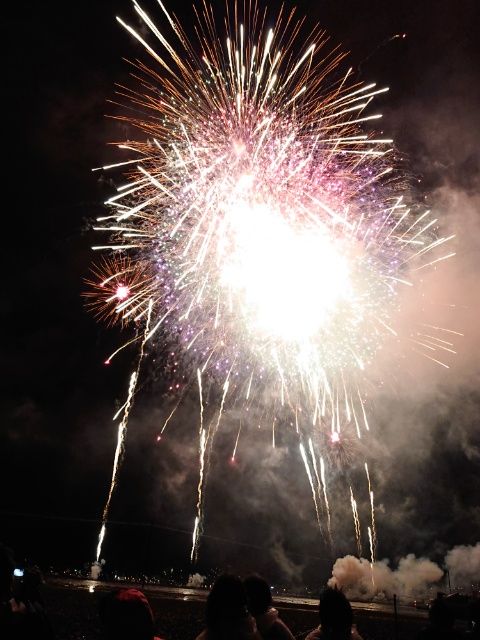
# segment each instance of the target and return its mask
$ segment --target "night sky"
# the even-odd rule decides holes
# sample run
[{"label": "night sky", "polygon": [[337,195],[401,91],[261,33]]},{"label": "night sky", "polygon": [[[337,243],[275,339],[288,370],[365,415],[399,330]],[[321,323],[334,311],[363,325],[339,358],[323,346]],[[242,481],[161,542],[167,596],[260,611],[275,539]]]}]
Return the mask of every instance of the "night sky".
[{"label": "night sky", "polygon": [[[93,560],[99,519],[108,488],[116,436],[112,415],[125,396],[134,353],[128,350],[108,368],[102,361],[122,339],[119,330],[102,326],[85,310],[81,295],[92,258],[92,220],[104,212],[102,203],[115,189],[107,173],[92,173],[90,168],[119,160],[115,150],[106,143],[137,135],[106,115],[120,112],[106,100],[114,98],[114,82],[128,82],[129,68],[122,59],[146,55],[115,21],[115,14],[135,23],[134,10],[126,0],[95,2],[19,2],[4,24],[7,56],[1,71],[6,112],[2,133],[6,202],[3,207],[2,383],[0,387],[0,536],[22,554],[57,563],[74,564]],[[375,399],[374,421],[379,443],[374,452],[380,555],[396,559],[410,551],[438,559],[454,544],[473,544],[480,539],[480,373],[479,356],[480,197],[479,193],[480,69],[477,1],[401,0],[395,3],[382,0],[305,0],[295,3],[312,27],[317,21],[348,51],[358,78],[391,87],[375,104],[384,115],[381,129],[394,139],[418,201],[437,209],[459,234],[456,265],[439,276],[457,310],[444,320],[466,334],[458,346],[458,359],[447,373],[411,360],[409,373],[396,390],[384,388]],[[201,545],[200,570],[214,565],[259,569],[281,579],[329,572],[332,558],[315,529],[313,507],[296,445],[283,435],[275,453],[267,448],[268,435],[242,440],[235,468],[228,461],[236,429],[227,427],[218,440],[208,487],[206,533],[223,540],[206,539]],[[113,520],[157,524],[151,543],[151,567],[188,565],[198,467],[196,435],[198,414],[194,399],[181,410],[176,424],[158,445],[155,439],[164,417],[164,381],[151,352],[130,424],[126,457],[111,515]],[[111,562],[138,568],[145,560],[146,527],[115,525],[107,537],[105,553]],[[347,504],[338,506],[336,556],[355,550]],[[168,2],[191,32],[191,2]],[[143,3],[161,27],[165,21],[153,0]],[[406,39],[391,37],[406,32]]]}]

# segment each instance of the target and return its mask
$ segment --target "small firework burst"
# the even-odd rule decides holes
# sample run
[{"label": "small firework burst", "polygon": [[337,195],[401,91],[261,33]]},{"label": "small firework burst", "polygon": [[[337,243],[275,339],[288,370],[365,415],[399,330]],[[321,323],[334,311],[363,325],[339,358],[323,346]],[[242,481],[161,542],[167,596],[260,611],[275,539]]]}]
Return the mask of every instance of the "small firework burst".
[{"label": "small firework burst", "polygon": [[142,300],[146,290],[152,285],[152,278],[149,274],[147,266],[123,254],[116,254],[112,257],[103,257],[100,262],[91,268],[91,276],[84,281],[88,288],[83,294],[86,301],[86,307],[100,320],[109,325],[119,323],[123,324],[136,319],[136,314],[129,313],[137,301],[140,293]]}]

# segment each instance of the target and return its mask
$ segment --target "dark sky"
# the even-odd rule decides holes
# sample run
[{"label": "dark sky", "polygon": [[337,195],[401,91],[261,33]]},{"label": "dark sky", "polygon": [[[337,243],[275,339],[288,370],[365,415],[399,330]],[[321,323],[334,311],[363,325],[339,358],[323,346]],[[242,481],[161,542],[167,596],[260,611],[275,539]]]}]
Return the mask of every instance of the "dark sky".
[{"label": "dark sky", "polygon": [[[121,58],[145,55],[115,21],[115,14],[134,21],[132,6],[125,0],[94,2],[19,2],[4,25],[7,59],[2,66],[4,97],[3,143],[5,203],[3,209],[3,295],[0,310],[3,323],[0,454],[0,522],[10,545],[45,558],[45,548],[54,562],[78,562],[92,559],[98,525],[12,516],[9,512],[91,520],[99,517],[107,491],[115,442],[114,407],[124,397],[134,354],[128,352],[109,368],[101,363],[120,339],[119,330],[102,327],[84,309],[81,296],[92,255],[91,220],[103,211],[102,203],[114,190],[106,177],[90,170],[117,157],[107,143],[125,136],[121,126],[104,116],[116,109],[105,100],[114,96],[114,83],[125,81],[129,70]],[[474,0],[400,0],[394,3],[383,0],[304,0],[296,4],[312,26],[317,20],[347,51],[359,77],[392,88],[376,102],[384,115],[383,129],[394,137],[417,187],[419,199],[442,206],[476,236],[458,264],[464,269],[462,315],[471,332],[460,351],[458,371],[405,404],[405,397],[379,397],[378,431],[395,453],[378,471],[379,531],[383,554],[396,558],[410,551],[438,555],[454,544],[475,543],[480,537],[480,459],[478,366],[472,365],[472,354],[478,346],[478,329],[472,319],[479,307],[474,258],[479,245],[479,85],[478,3]],[[221,441],[207,501],[207,534],[274,549],[269,560],[260,552],[268,572],[274,563],[285,563],[285,574],[293,573],[314,557],[324,557],[323,570],[331,561],[313,526],[309,488],[284,450],[265,461],[262,443],[252,441],[260,456],[246,455],[238,469],[229,468],[222,453],[230,447],[231,433],[224,447]],[[165,445],[154,442],[162,416],[162,384],[149,364],[131,423],[126,459],[111,516],[121,521],[144,522],[190,531],[193,520],[197,467],[193,403],[181,413],[182,424]],[[191,539],[185,533],[156,532],[156,563],[185,565]],[[110,556],[132,557],[132,566],[140,564],[146,530],[119,526],[112,531]],[[234,544],[205,541],[203,563],[241,565],[245,551]],[[191,2],[177,1],[171,5],[190,29]],[[388,418],[393,411],[408,421],[403,440]],[[352,542],[339,524],[338,555],[354,549]],[[153,1],[145,4],[162,26],[163,17]],[[388,41],[403,31],[408,37]]]}]

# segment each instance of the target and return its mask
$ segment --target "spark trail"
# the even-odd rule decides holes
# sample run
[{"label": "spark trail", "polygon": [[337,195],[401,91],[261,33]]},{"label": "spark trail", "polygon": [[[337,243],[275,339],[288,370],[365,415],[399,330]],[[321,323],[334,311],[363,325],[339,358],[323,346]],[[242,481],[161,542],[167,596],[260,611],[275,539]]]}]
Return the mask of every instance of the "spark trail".
[{"label": "spark trail", "polygon": [[207,438],[205,429],[202,427],[200,435],[199,453],[200,461],[200,469],[198,487],[197,514],[195,518],[194,529],[192,538],[191,561],[192,562],[196,559],[196,555],[198,552],[198,542],[201,531],[202,516],[203,496],[203,489],[205,466],[205,456],[207,444]]},{"label": "spark trail", "polygon": [[368,483],[368,488],[370,504],[371,514],[371,535],[372,557],[372,562],[374,562],[377,543],[375,520],[374,495],[371,486],[370,476],[367,463],[365,463],[365,470]]},{"label": "spark trail", "polygon": [[242,427],[242,423],[240,420],[239,430],[238,428],[237,436],[235,441],[234,448],[232,454],[231,461],[234,462],[240,436]]},{"label": "spark trail", "polygon": [[[212,430],[212,423],[209,424],[206,430],[201,425],[200,444],[199,450],[200,454],[200,473],[198,487],[197,514],[195,519],[191,555],[191,562],[197,562],[199,540],[203,529],[203,510],[206,476],[207,476],[210,454],[213,444],[215,435],[219,427],[223,413],[225,401],[229,387],[229,372],[223,386],[223,394],[215,425]],[[200,373],[198,377],[200,394],[202,394],[201,378]],[[203,423],[203,407],[201,410],[201,424]]]},{"label": "spark trail", "polygon": [[[317,482],[318,498],[321,503],[323,492],[323,497],[325,504],[325,510],[327,517],[327,540],[329,544],[331,553],[333,550],[333,543],[331,527],[330,511],[326,492],[325,473],[325,469],[323,459],[320,459],[321,469],[321,478],[319,475],[315,452],[311,437],[309,440],[309,448],[312,460],[315,475]],[[323,526],[320,530],[323,531]]]},{"label": "spark trail", "polygon": [[360,523],[357,506],[357,502],[354,498],[352,487],[350,485],[350,495],[352,511],[353,519],[354,520],[355,536],[357,546],[358,558],[362,558],[361,530],[360,527]]},{"label": "spark trail", "polygon": [[324,463],[323,458],[320,458],[320,463],[321,477],[322,487],[325,505],[327,516],[327,524],[329,535],[330,541],[332,536],[331,531],[331,517],[329,503],[327,494],[327,490],[325,472],[325,467]]},{"label": "spark trail", "polygon": [[130,412],[133,402],[136,387],[144,354],[144,350],[150,324],[152,305],[150,300],[148,308],[148,313],[142,342],[141,343],[137,366],[135,370],[131,374],[126,402],[124,406],[123,416],[119,424],[117,435],[117,442],[116,446],[110,486],[107,498],[102,515],[102,520],[96,552],[96,561],[99,561],[103,543],[106,532],[106,527],[111,501],[117,481],[118,473],[123,457],[125,445],[125,440]]},{"label": "spark trail", "polygon": [[321,520],[318,503],[313,481],[308,461],[303,443],[300,443],[299,447],[300,449],[301,455],[309,482],[312,494],[316,515],[317,521],[320,531],[322,531],[322,527]]},{"label": "spark trail", "polygon": [[368,534],[370,549],[370,560],[371,578],[373,587],[375,588],[374,571],[375,558],[374,551],[374,544],[372,532],[372,531],[369,525],[368,530]]}]

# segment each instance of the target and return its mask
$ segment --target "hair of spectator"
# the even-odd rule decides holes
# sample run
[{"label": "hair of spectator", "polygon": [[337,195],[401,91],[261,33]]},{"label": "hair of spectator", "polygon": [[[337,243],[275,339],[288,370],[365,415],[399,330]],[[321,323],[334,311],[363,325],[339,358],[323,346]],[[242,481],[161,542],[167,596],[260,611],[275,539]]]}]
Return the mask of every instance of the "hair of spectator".
[{"label": "hair of spectator", "polygon": [[214,629],[226,623],[224,622],[239,620],[248,616],[247,602],[247,598],[242,581],[236,576],[228,574],[224,574],[217,578],[207,598],[206,609],[206,618],[207,628]]},{"label": "hair of spectator", "polygon": [[248,607],[252,615],[256,616],[265,613],[268,609],[272,607],[272,596],[270,587],[266,580],[258,575],[254,574],[249,576],[244,580],[244,584],[247,596],[248,603]]},{"label": "hair of spectator", "polygon": [[319,615],[322,629],[329,630],[341,630],[351,628],[353,621],[353,613],[350,603],[342,591],[334,588],[326,588],[320,596],[319,609]]},{"label": "hair of spectator", "polygon": [[108,594],[100,601],[99,610],[104,636],[108,640],[152,640],[154,636],[154,624],[153,615],[146,597],[142,592],[135,589],[117,589]]}]

